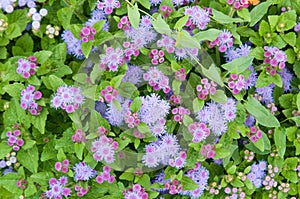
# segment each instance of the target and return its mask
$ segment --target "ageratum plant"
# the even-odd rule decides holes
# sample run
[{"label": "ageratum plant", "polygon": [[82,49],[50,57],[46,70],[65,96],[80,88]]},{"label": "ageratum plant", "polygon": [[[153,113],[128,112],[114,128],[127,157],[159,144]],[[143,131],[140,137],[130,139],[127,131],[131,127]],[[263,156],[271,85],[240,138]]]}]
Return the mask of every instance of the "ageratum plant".
[{"label": "ageratum plant", "polygon": [[300,2],[288,0],[80,0],[0,0],[0,7],[0,151],[0,198],[49,198],[132,199],[209,198],[240,199],[260,198],[297,199],[300,193],[300,130]]}]

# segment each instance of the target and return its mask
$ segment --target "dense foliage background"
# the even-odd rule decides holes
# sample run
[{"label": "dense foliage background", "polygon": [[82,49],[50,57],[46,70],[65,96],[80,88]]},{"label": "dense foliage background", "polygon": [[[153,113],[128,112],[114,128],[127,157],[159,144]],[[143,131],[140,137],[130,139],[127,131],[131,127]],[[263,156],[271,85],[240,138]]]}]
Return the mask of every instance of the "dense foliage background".
[{"label": "dense foliage background", "polygon": [[298,198],[300,193],[300,130],[300,2],[295,0],[122,0],[0,0],[0,133],[0,198],[117,198],[135,199],[141,198]]}]

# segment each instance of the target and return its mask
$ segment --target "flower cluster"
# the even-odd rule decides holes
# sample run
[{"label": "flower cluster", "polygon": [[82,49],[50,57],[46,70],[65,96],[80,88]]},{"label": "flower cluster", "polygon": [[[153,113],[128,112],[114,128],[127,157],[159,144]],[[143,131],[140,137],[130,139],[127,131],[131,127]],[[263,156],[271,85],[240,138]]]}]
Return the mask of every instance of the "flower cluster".
[{"label": "flower cluster", "polygon": [[36,7],[36,3],[34,2],[37,0],[18,0],[18,6],[23,7],[24,6],[28,6],[26,7],[31,8]]},{"label": "flower cluster", "polygon": [[21,137],[20,139],[21,131],[18,129],[17,129],[12,132],[10,131],[6,132],[6,137],[8,138],[7,143],[10,146],[12,146],[12,149],[15,151],[19,151],[20,149],[24,144],[24,141]]},{"label": "flower cluster", "polygon": [[106,103],[110,103],[117,98],[118,94],[118,90],[115,89],[111,86],[106,86],[104,90],[103,88],[100,92],[101,96],[100,97],[100,101],[103,102],[105,101]]},{"label": "flower cluster", "polygon": [[204,157],[208,159],[210,158],[214,158],[216,154],[215,151],[215,146],[211,144],[205,144],[207,145],[202,145],[202,147],[200,151],[200,154],[204,156]]},{"label": "flower cluster", "polygon": [[12,13],[14,10],[14,2],[17,0],[4,0],[2,1],[1,1],[0,5],[0,9],[2,9],[6,12],[8,13]]},{"label": "flower cluster", "polygon": [[94,35],[96,34],[96,29],[92,27],[87,25],[88,26],[83,27],[80,32],[80,36],[82,40],[82,42],[86,42],[95,40],[94,39]]},{"label": "flower cluster", "polygon": [[130,111],[129,110],[126,114],[124,119],[125,123],[127,123],[129,128],[133,128],[137,126],[138,126],[138,125],[140,122],[140,120],[138,116],[138,113],[133,113]]},{"label": "flower cluster", "polygon": [[[160,164],[166,165],[171,164],[178,168],[180,168],[184,165],[185,161],[185,157],[184,153],[180,153],[180,147],[178,144],[177,138],[173,135],[164,135],[157,141],[150,144],[146,145],[146,150],[145,148],[146,153],[143,157],[143,162],[146,166],[150,168],[154,168],[158,166]],[[176,160],[178,161],[173,161]]]},{"label": "flower cluster", "polygon": [[61,162],[56,162],[54,167],[56,167],[54,168],[58,171],[64,172],[62,173],[67,173],[69,170],[69,161],[70,160],[66,159]]},{"label": "flower cluster", "polygon": [[227,122],[232,121],[233,121],[236,116],[235,113],[236,112],[235,101],[232,99],[230,97],[226,103],[217,103],[213,102],[207,103],[207,105],[201,110],[197,113],[197,119],[201,122],[207,123],[210,129],[216,136],[221,135],[227,130]]},{"label": "flower cluster", "polygon": [[124,199],[134,199],[132,198],[140,199],[138,198],[144,199],[148,199],[148,193],[144,191],[146,190],[143,188],[138,184],[134,184],[133,187],[123,191]]},{"label": "flower cluster", "polygon": [[253,183],[256,188],[260,188],[262,185],[262,183],[266,174],[267,167],[267,163],[264,161],[260,161],[258,164],[254,163],[252,164],[250,173],[247,174],[247,178]]},{"label": "flower cluster", "polygon": [[160,8],[160,9],[163,13],[163,15],[166,19],[167,18],[171,15],[172,12],[172,8],[166,5],[162,5]]},{"label": "flower cluster", "polygon": [[86,136],[85,132],[81,129],[76,129],[75,133],[76,134],[72,135],[72,141],[75,142],[79,143],[82,142],[86,142],[87,140],[86,141]]},{"label": "flower cluster", "polygon": [[258,127],[253,126],[249,128],[251,129],[250,130],[249,134],[250,140],[253,142],[257,142],[261,137],[262,139],[262,135],[263,133]]},{"label": "flower cluster", "polygon": [[149,85],[153,87],[154,90],[158,90],[163,89],[164,93],[168,93],[170,90],[169,83],[169,79],[168,77],[164,75],[165,74],[158,69],[159,68],[154,67],[150,67],[148,71],[148,72],[143,74],[143,78],[144,80],[149,82]]},{"label": "flower cluster", "polygon": [[53,26],[49,24],[49,25],[46,26],[46,36],[47,34],[49,38],[52,39],[55,37],[53,36],[57,36],[59,35],[60,27],[58,26],[54,26],[53,28]]},{"label": "flower cluster", "polygon": [[237,94],[241,92],[241,90],[245,89],[246,85],[246,82],[244,78],[244,75],[241,74],[239,75],[232,73],[234,74],[231,74],[229,79],[228,82],[228,87],[233,90],[232,91],[233,94]]},{"label": "flower cluster", "polygon": [[16,156],[16,152],[12,152],[7,154],[6,154],[5,158],[1,160],[0,161],[0,169],[3,169],[2,174],[2,175],[6,175],[5,174],[13,172],[13,168],[18,168],[20,165],[20,163],[16,161],[18,161]]},{"label": "flower cluster", "polygon": [[169,182],[166,182],[164,186],[166,190],[167,190],[169,194],[173,195],[178,194],[181,190],[182,192],[182,184],[177,180],[173,180]]},{"label": "flower cluster", "polygon": [[196,143],[197,143],[205,139],[210,135],[210,131],[207,127],[205,123],[201,122],[202,123],[196,122],[193,123],[188,126],[189,133],[190,132],[193,136],[193,137],[192,141]]},{"label": "flower cluster", "polygon": [[200,197],[205,189],[207,185],[209,177],[209,171],[199,163],[196,163],[196,167],[195,168],[188,171],[187,172],[185,175],[193,180],[198,186],[199,187],[193,190],[181,191],[180,190],[180,194],[189,196],[193,199]]},{"label": "flower cluster", "polygon": [[173,111],[171,111],[174,116],[173,117],[174,121],[178,122],[182,122],[184,117],[184,115],[190,115],[190,110],[181,106],[177,107],[176,107],[171,110]]},{"label": "flower cluster", "polygon": [[68,182],[68,181],[67,177],[63,176],[58,179],[54,178],[51,178],[49,181],[49,185],[50,189],[49,190],[45,192],[47,198],[51,198],[55,199],[58,198],[67,197],[71,195],[71,189],[66,187],[65,187]]},{"label": "flower cluster", "polygon": [[201,84],[197,85],[196,88],[196,89],[198,93],[197,95],[200,100],[206,100],[208,95],[211,94],[209,95],[214,95],[216,93],[216,89],[217,85],[214,81],[208,82],[210,81],[206,78],[202,78],[204,79],[201,79]]},{"label": "flower cluster", "polygon": [[105,22],[102,28],[102,30],[103,30],[108,32],[110,25],[110,23],[108,22],[106,14],[101,10],[97,9],[96,9],[92,11],[91,16],[89,19],[85,24],[86,26],[90,26],[91,27],[96,23],[102,20],[105,20]]},{"label": "flower cluster", "polygon": [[126,15],[122,17],[118,23],[118,25],[117,25],[119,29],[121,29],[125,31],[129,29],[131,24],[130,23],[129,18],[128,20],[128,15],[127,17]]},{"label": "flower cluster", "polygon": [[151,132],[156,136],[164,134],[165,130],[165,127],[164,127],[166,120],[165,118],[169,112],[170,106],[168,102],[166,100],[160,99],[160,97],[154,94],[145,97],[141,97],[142,102],[142,106],[141,106],[139,111],[140,119],[141,121],[146,123],[150,128]]},{"label": "flower cluster", "polygon": [[265,46],[264,49],[264,54],[265,60],[264,58],[264,63],[267,64],[266,69],[266,70],[270,75],[274,76],[278,71],[282,71],[285,67],[285,63],[287,60],[287,56],[284,52],[280,50],[276,47],[271,47]]},{"label": "flower cluster", "polygon": [[163,63],[164,61],[164,52],[163,50],[153,49],[152,49],[149,54],[149,56],[151,59],[151,63],[154,65],[158,65],[158,63]]},{"label": "flower cluster", "polygon": [[38,31],[41,25],[40,23],[43,17],[47,16],[48,12],[47,9],[43,8],[39,10],[39,13],[36,8],[33,7],[29,9],[28,17],[29,16],[31,16],[33,21],[32,20],[32,24],[31,24],[34,31]]},{"label": "flower cluster", "polygon": [[225,52],[225,51],[233,46],[233,37],[232,33],[225,29],[226,30],[223,30],[217,38],[217,39],[209,43],[209,47],[212,48],[215,46],[216,46],[220,47],[217,49],[221,52]]},{"label": "flower cluster", "polygon": [[132,65],[128,65],[128,70],[127,70],[125,75],[122,80],[122,82],[129,82],[133,84],[138,86],[142,81],[142,77],[144,72],[145,71],[138,66]]},{"label": "flower cluster", "polygon": [[90,186],[87,186],[87,188],[82,187],[79,185],[75,185],[74,190],[75,188],[76,194],[78,197],[82,197],[87,194],[90,189]]},{"label": "flower cluster", "polygon": [[184,59],[191,57],[191,58],[195,58],[198,54],[198,49],[196,48],[175,48],[175,57],[178,61]]},{"label": "flower cluster", "polygon": [[16,186],[19,187],[20,189],[24,189],[22,190],[26,189],[27,186],[25,186],[29,183],[24,179],[19,179],[18,181],[17,179]]},{"label": "flower cluster", "polygon": [[233,5],[234,9],[241,10],[243,8],[248,8],[250,4],[249,4],[248,0],[227,0],[227,2],[229,5]]},{"label": "flower cluster", "polygon": [[175,105],[177,104],[178,106],[181,102],[181,96],[180,95],[176,96],[175,95],[171,95],[170,100],[170,104]]},{"label": "flower cluster", "polygon": [[242,192],[242,188],[238,188],[234,187],[230,188],[231,187],[226,187],[224,190],[225,193],[229,195],[230,196],[226,196],[225,199],[229,199],[236,198],[244,199],[246,198],[246,194],[243,190]]},{"label": "flower cluster", "polygon": [[22,74],[23,77],[27,79],[32,75],[34,75],[36,73],[37,63],[37,58],[35,56],[32,56],[28,57],[28,60],[21,58],[18,61],[18,66],[16,70],[16,71],[18,74]]},{"label": "flower cluster", "polygon": [[[264,178],[264,179],[262,183],[264,187],[264,189],[268,190],[272,190],[271,189],[273,186],[274,188],[278,186],[278,183],[276,179],[275,180],[275,175],[278,174],[279,170],[280,169],[276,166],[273,167],[272,165],[268,165],[268,172]],[[284,193],[285,192],[286,192],[290,189],[285,189]]]},{"label": "flower cluster", "polygon": [[118,8],[120,8],[120,2],[117,0],[103,0],[103,2],[101,2],[99,1],[97,5],[97,8],[101,10],[104,10],[105,14],[109,15],[110,14],[113,12],[113,9]]},{"label": "flower cluster", "polygon": [[83,180],[81,181],[86,181],[92,178],[96,175],[96,170],[93,169],[88,165],[84,162],[80,162],[76,164],[75,163],[74,170],[74,180],[76,181]]},{"label": "flower cluster", "polygon": [[85,99],[81,92],[81,90],[82,89],[71,86],[60,86],[57,90],[52,100],[51,99],[52,107],[57,109],[58,108],[64,109],[67,113],[72,113],[79,108],[79,106],[83,104]]},{"label": "flower cluster", "polygon": [[81,46],[82,45],[82,41],[76,38],[70,30],[64,30],[62,34],[61,33],[62,40],[66,43],[67,47],[67,53],[70,54],[74,55],[77,59],[83,59],[84,57]]},{"label": "flower cluster", "polygon": [[41,99],[42,95],[43,94],[39,91],[35,91],[35,87],[29,84],[27,88],[22,90],[21,93],[21,100],[20,104],[22,108],[22,109],[27,110],[33,115],[37,115],[42,111],[42,107],[41,106],[37,104],[35,100],[37,100]]},{"label": "flower cluster", "polygon": [[186,8],[184,14],[189,15],[189,19],[186,25],[187,26],[191,28],[191,25],[197,26],[199,30],[203,30],[206,29],[207,26],[210,21],[209,12],[209,11],[203,9],[198,6],[194,6]]},{"label": "flower cluster", "polygon": [[172,38],[168,36],[164,35],[163,34],[161,39],[157,41],[157,46],[160,48],[164,47],[168,53],[173,53],[175,50],[175,45],[176,41]]},{"label": "flower cluster", "polygon": [[103,161],[103,160],[108,163],[113,163],[115,159],[114,155],[116,150],[118,149],[118,142],[112,140],[114,139],[110,138],[109,138],[104,135],[101,135],[97,140],[92,143],[92,147],[91,150],[93,154],[93,158],[97,161]]},{"label": "flower cluster", "polygon": [[185,69],[183,68],[181,68],[175,72],[175,79],[179,81],[184,81],[186,78],[186,74],[187,76]]},{"label": "flower cluster", "polygon": [[117,71],[119,66],[123,65],[125,62],[123,54],[124,53],[122,49],[118,48],[115,49],[111,47],[108,47],[106,50],[106,54],[101,56],[101,60],[99,66],[100,70],[106,70],[113,71],[113,72]]},{"label": "flower cluster", "polygon": [[115,177],[110,174],[111,170],[111,167],[109,166],[105,166],[104,165],[102,174],[97,176],[96,178],[96,182],[100,184],[101,184],[105,181],[107,181],[109,183],[113,183],[115,181]]}]

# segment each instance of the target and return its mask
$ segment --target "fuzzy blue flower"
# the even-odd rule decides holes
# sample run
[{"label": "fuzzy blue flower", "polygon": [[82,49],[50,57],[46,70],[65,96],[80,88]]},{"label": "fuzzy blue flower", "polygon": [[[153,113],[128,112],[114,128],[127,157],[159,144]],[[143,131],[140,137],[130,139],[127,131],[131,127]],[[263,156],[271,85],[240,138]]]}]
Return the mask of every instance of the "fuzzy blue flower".
[{"label": "fuzzy blue flower", "polygon": [[268,104],[273,103],[274,101],[273,96],[274,84],[270,84],[270,85],[260,88],[256,88],[256,92],[259,96],[261,98],[260,101],[267,105]]},{"label": "fuzzy blue flower", "polygon": [[80,162],[76,164],[75,163],[74,170],[74,180],[77,181],[81,180],[85,181],[90,179],[94,177],[97,173],[96,170],[93,169],[88,165],[84,162]]},{"label": "fuzzy blue flower", "polygon": [[139,85],[142,81],[142,77],[143,77],[144,70],[139,67],[140,66],[128,65],[128,70],[127,70],[125,75],[122,80],[122,82],[129,82],[135,85]]},{"label": "fuzzy blue flower", "polygon": [[263,181],[266,174],[267,166],[267,165],[266,161],[263,160],[258,163],[259,164],[254,163],[252,164],[250,173],[247,174],[247,178],[254,184],[256,188],[260,188],[262,185],[262,181]]}]

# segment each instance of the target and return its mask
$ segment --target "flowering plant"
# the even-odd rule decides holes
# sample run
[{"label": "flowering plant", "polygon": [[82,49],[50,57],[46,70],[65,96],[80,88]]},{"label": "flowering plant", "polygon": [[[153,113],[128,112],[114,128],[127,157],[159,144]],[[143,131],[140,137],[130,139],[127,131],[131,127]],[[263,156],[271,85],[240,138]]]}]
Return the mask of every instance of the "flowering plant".
[{"label": "flowering plant", "polygon": [[258,198],[298,198],[300,194],[300,130],[300,2],[287,0],[108,0],[0,0],[0,111],[0,198],[123,198],[127,199],[182,198],[239,198],[243,199]]}]

